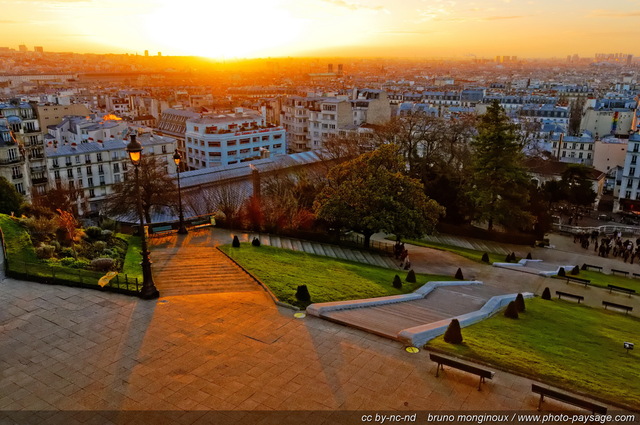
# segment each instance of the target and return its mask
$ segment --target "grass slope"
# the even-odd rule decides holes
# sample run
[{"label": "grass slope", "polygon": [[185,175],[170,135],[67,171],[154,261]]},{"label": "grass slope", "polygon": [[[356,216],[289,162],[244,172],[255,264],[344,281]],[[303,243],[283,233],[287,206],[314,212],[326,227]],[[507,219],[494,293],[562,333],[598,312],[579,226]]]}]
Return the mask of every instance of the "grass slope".
[{"label": "grass slope", "polygon": [[[439,250],[451,252],[466,258],[483,264],[488,264],[481,261],[481,258],[485,252],[456,246],[420,240],[403,240],[405,243]],[[489,257],[489,264],[496,262],[505,262],[506,255],[491,253],[487,253]],[[520,257],[516,257],[516,261],[520,260]]]},{"label": "grass slope", "polygon": [[560,300],[546,301],[537,298],[526,301],[527,311],[521,314],[519,320],[507,319],[501,314],[462,330],[464,341],[463,345],[453,345],[445,343],[442,337],[430,341],[426,346],[444,350],[472,359],[476,359],[525,374],[551,384],[633,406],[640,406],[640,380],[636,379],[640,360],[640,351],[631,351],[628,355],[623,348],[623,341],[636,342],[640,320],[636,318]]},{"label": "grass slope", "polygon": [[[635,290],[638,293],[640,293],[640,279],[627,278],[621,275],[609,275],[599,272],[593,271],[581,270],[579,274],[574,277],[590,280],[592,285],[606,288],[609,284]],[[622,267],[621,270],[629,271],[630,273],[639,272],[629,267],[626,268]],[[572,276],[569,272],[567,275]]]},{"label": "grass slope", "polygon": [[[312,302],[325,302],[358,299],[402,294],[411,292],[427,282],[435,280],[454,280],[446,276],[417,274],[417,283],[404,282],[407,272],[379,267],[300,252],[266,246],[254,247],[245,242],[239,249],[226,245],[219,248],[266,284],[281,301],[296,305],[301,305],[295,297],[297,286],[306,284],[309,290]],[[393,287],[391,282],[397,273],[403,281],[403,286],[400,290]]]}]

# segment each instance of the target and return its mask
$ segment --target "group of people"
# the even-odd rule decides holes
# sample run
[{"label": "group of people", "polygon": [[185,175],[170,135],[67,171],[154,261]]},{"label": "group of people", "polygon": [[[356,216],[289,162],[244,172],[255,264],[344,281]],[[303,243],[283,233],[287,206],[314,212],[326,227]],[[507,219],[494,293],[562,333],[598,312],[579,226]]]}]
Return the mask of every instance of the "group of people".
[{"label": "group of people", "polygon": [[640,238],[636,239],[635,244],[629,239],[623,240],[621,232],[615,233],[609,237],[606,235],[599,240],[600,234],[595,230],[590,233],[586,232],[574,235],[574,243],[579,241],[582,248],[589,249],[592,243],[594,247],[594,252],[597,252],[599,256],[607,258],[610,255],[622,258],[625,263],[628,261],[632,264],[636,258],[640,259]]},{"label": "group of people", "polygon": [[394,255],[396,260],[400,260],[400,267],[406,270],[410,270],[411,264],[409,258],[408,251],[405,247],[404,243],[397,241],[394,247]]}]

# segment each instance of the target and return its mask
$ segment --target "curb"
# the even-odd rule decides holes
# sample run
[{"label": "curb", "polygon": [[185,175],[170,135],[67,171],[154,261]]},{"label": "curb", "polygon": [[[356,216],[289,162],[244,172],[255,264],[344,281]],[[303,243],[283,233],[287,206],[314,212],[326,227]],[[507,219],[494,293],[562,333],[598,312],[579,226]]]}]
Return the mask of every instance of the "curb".
[{"label": "curb", "polygon": [[237,266],[248,275],[257,283],[261,286],[264,291],[270,296],[275,305],[287,308],[296,311],[300,311],[300,308],[281,301],[277,298],[275,294],[270,290],[270,288],[255,276],[247,270],[234,259],[226,253],[220,249],[220,246],[215,248],[224,255]]}]

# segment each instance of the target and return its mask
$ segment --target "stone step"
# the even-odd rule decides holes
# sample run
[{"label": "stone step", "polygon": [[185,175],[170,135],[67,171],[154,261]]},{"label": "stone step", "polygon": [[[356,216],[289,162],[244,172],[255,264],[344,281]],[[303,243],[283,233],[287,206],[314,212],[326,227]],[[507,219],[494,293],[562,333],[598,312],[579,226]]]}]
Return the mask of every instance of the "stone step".
[{"label": "stone step", "polygon": [[283,249],[293,250],[293,248],[291,240],[287,238],[281,238],[281,244]]}]

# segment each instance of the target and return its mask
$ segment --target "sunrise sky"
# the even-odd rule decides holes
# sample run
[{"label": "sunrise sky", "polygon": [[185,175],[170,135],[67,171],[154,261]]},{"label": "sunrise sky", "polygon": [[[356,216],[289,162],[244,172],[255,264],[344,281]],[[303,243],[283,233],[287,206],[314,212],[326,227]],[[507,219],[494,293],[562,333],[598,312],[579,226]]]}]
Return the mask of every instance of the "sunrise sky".
[{"label": "sunrise sky", "polygon": [[560,57],[576,53],[583,56],[613,52],[640,54],[640,0],[387,0],[60,0],[0,0],[0,45],[15,48],[24,43],[32,50],[34,45],[43,46],[46,51],[63,51],[109,53],[142,53],[146,48],[154,56],[159,50],[165,55],[194,55],[218,58],[293,56],[483,57],[491,58],[497,55],[517,55],[521,57]]}]

